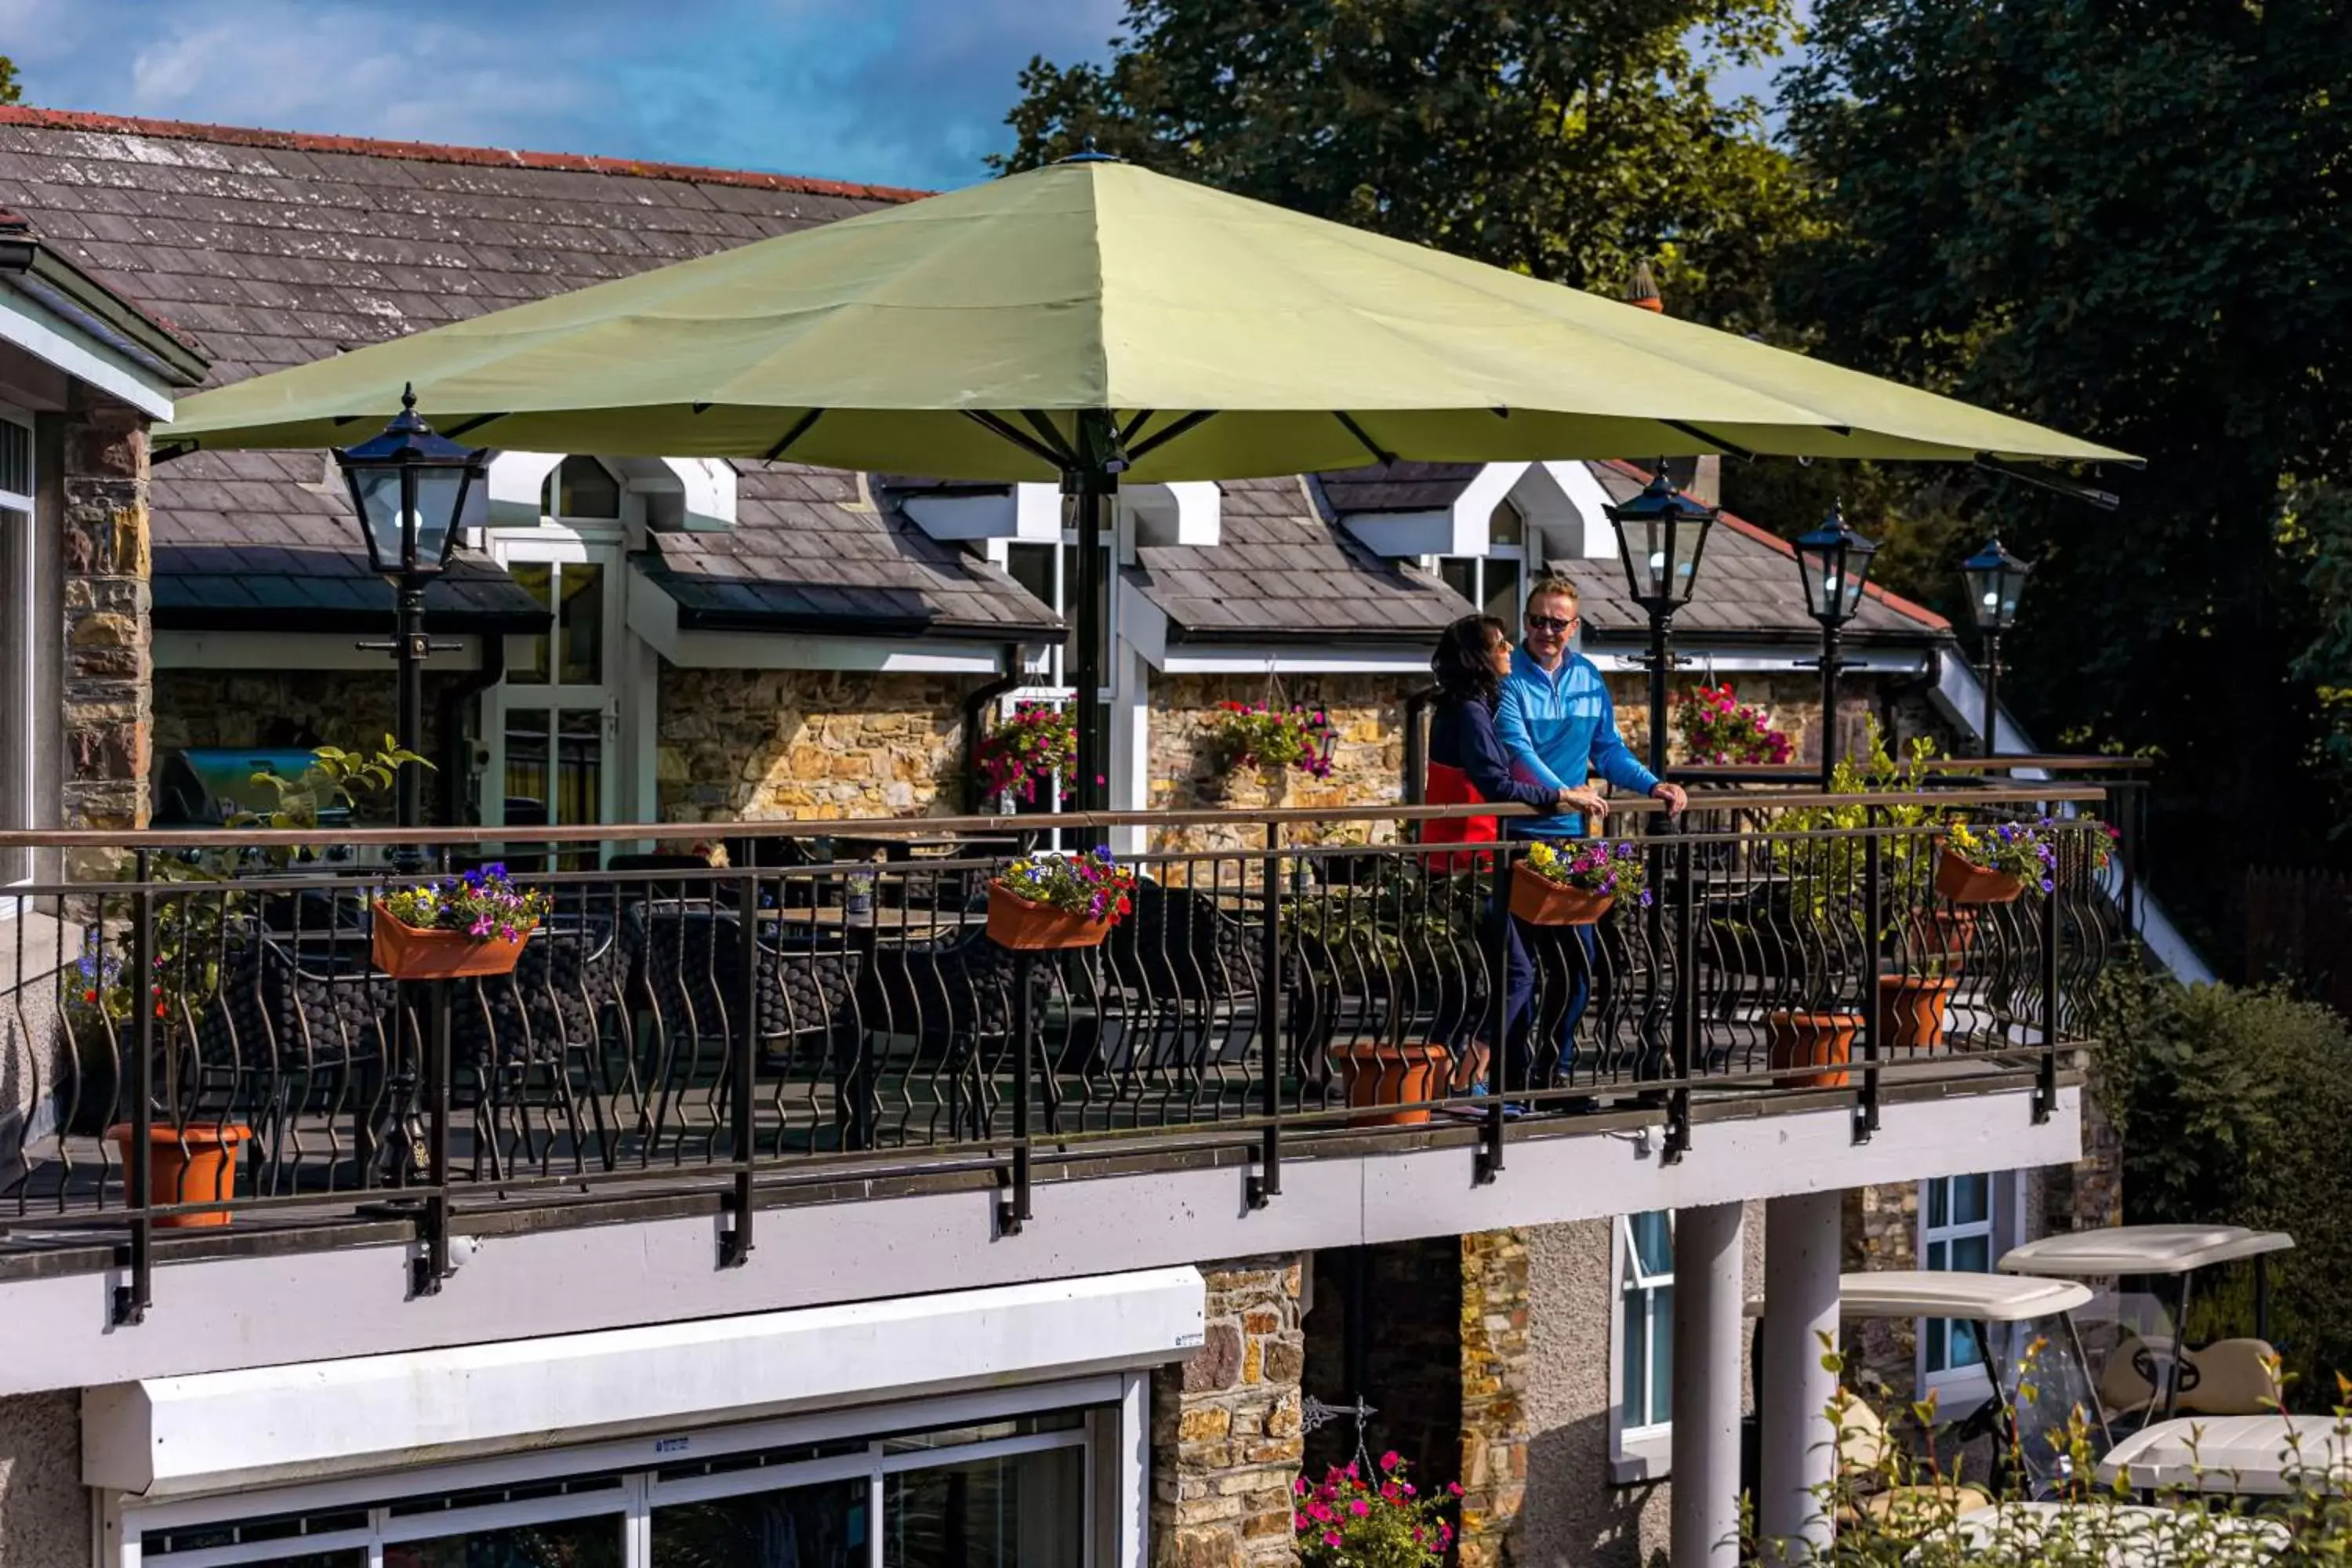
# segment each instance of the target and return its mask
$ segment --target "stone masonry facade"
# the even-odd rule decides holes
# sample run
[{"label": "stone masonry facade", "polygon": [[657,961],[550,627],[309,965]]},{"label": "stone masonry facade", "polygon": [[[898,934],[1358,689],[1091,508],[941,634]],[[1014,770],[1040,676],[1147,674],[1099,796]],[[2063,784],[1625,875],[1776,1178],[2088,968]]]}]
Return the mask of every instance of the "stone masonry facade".
[{"label": "stone masonry facade", "polygon": [[67,416],[63,431],[63,555],[65,613],[61,718],[65,749],[60,821],[67,827],[124,829],[144,826],[148,816],[147,778],[152,741],[150,471],[148,444],[141,416],[132,410],[110,405]]},{"label": "stone masonry facade", "polygon": [[1188,1361],[1160,1370],[1153,1377],[1150,1524],[1155,1568],[1274,1568],[1295,1563],[1292,1484],[1302,1460],[1300,1384],[1305,1352],[1300,1319],[1302,1264],[1291,1254],[1205,1264],[1206,1324],[1203,1348]]},{"label": "stone masonry facade", "polygon": [[1497,1568],[1512,1560],[1508,1545],[1527,1495],[1530,1433],[1526,1394],[1531,1350],[1529,1257],[1527,1232],[1514,1228],[1460,1237],[1462,1279],[1459,1341],[1461,1380],[1460,1480],[1463,1487],[1458,1558],[1461,1568]]},{"label": "stone masonry facade", "polygon": [[688,669],[665,664],[661,670],[656,771],[659,816],[664,821],[866,817],[909,815],[951,815],[961,807],[963,703],[978,681],[952,676],[771,670]]}]

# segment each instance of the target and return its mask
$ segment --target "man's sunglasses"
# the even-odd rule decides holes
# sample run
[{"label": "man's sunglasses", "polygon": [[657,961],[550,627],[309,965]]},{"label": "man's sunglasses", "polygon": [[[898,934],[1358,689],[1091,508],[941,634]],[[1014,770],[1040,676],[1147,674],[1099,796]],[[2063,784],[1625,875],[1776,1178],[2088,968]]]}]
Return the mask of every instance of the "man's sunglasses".
[{"label": "man's sunglasses", "polygon": [[1531,631],[1557,634],[1565,634],[1573,630],[1580,623],[1580,616],[1560,617],[1530,614],[1526,618],[1526,624]]}]

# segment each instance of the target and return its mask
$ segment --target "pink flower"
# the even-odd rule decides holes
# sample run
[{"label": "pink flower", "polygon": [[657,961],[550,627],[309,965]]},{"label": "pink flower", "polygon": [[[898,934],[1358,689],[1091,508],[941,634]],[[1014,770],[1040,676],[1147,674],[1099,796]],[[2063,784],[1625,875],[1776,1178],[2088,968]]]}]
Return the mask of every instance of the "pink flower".
[{"label": "pink flower", "polygon": [[1351,1502],[1349,1506],[1349,1512],[1354,1518],[1360,1519],[1368,1517],[1370,1511],[1370,1503],[1360,1499]]},{"label": "pink flower", "polygon": [[1343,1538],[1337,1531],[1327,1531],[1322,1537],[1322,1544],[1327,1547],[1337,1548],[1343,1544]]},{"label": "pink flower", "polygon": [[1294,1495],[1304,1496],[1310,1490],[1309,1484],[1306,1479],[1302,1476],[1296,1479],[1294,1482]]},{"label": "pink flower", "polygon": [[1312,1504],[1306,1511],[1316,1521],[1327,1524],[1336,1521],[1336,1514],[1328,1502],[1318,1500]]}]

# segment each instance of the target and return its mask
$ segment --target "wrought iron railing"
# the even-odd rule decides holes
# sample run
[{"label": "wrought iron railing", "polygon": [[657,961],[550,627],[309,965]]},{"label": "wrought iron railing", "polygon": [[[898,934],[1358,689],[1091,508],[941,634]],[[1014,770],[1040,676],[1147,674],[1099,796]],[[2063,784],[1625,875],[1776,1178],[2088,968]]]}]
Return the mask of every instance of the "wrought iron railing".
[{"label": "wrought iron railing", "polygon": [[[79,872],[15,891],[17,917],[0,925],[0,1256],[105,1246],[127,1266],[119,1314],[138,1319],[158,1245],[193,1245],[192,1221],[322,1237],[351,1217],[405,1217],[425,1243],[415,1286],[436,1289],[451,1234],[477,1209],[715,1188],[737,1260],[770,1189],[809,1180],[994,1170],[1006,1230],[1028,1221],[1034,1163],[1237,1144],[1254,1159],[1253,1201],[1274,1201],[1285,1162],[1332,1141],[1410,1136],[1451,1122],[1475,1131],[1481,1177],[1499,1172],[1513,1138],[1630,1105],[1664,1120],[1667,1159],[1688,1147],[1695,1098],[1825,1096],[1852,1107],[1858,1138],[1874,1129],[1882,1086],[1935,1074],[2034,1073],[2046,1108],[2118,926],[2097,870],[2108,836],[2090,818],[2056,819],[2049,877],[2009,903],[1953,903],[1937,886],[1950,824],[2041,820],[2098,792],[2048,786],[1868,796],[1704,795],[1677,825],[1645,804],[1612,820],[1646,886],[1588,926],[1505,920],[1528,844],[1414,842],[1463,807],[1057,816],[1064,834],[1122,827],[1172,843],[1213,826],[1215,844],[1123,857],[1142,877],[1132,913],[1095,950],[1014,952],[989,936],[985,890],[1010,844],[1043,818],[736,826],[736,866],[640,852],[677,827],[369,832],[10,835]],[[553,905],[506,977],[395,984],[371,962],[373,901],[403,878],[361,860],[405,843],[440,871],[499,858]],[[920,829],[930,853],[888,861],[811,861],[809,844]]]}]

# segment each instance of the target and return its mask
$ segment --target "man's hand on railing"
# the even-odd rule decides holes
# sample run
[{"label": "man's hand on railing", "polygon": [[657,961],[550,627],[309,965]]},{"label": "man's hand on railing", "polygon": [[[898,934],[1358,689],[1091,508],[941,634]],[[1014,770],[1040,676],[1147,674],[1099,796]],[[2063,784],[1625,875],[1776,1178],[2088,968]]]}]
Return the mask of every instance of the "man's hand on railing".
[{"label": "man's hand on railing", "polygon": [[1608,798],[1599,789],[1590,786],[1564,788],[1558,792],[1555,809],[1563,814],[1571,812],[1591,817],[1605,817],[1611,809]]},{"label": "man's hand on railing", "polygon": [[1680,815],[1687,806],[1687,793],[1680,786],[1672,783],[1661,781],[1654,786],[1650,793],[1651,796],[1664,803],[1670,815]]}]

